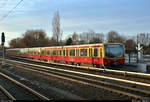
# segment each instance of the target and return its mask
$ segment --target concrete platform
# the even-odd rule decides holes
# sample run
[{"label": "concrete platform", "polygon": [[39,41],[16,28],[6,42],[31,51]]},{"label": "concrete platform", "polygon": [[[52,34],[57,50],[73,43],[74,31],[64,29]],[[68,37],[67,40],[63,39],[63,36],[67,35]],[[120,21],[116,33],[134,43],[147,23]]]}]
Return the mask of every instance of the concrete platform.
[{"label": "concrete platform", "polygon": [[150,73],[150,62],[145,62],[145,63],[147,66],[147,73]]}]

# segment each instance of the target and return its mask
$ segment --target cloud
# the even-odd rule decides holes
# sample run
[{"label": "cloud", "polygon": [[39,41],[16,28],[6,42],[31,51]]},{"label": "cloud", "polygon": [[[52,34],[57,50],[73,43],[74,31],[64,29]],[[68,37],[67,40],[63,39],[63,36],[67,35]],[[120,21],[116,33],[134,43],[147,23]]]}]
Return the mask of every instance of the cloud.
[{"label": "cloud", "polygon": [[[150,7],[149,5],[150,1],[149,0],[145,1],[139,0],[119,0],[121,1],[115,0],[108,1],[106,0],[54,0],[24,0],[5,20],[0,23],[0,31],[4,31],[5,32],[9,35],[7,39],[11,39],[15,37],[20,37],[22,33],[23,33],[28,29],[42,29],[46,31],[48,36],[52,35],[52,21],[53,15],[56,10],[58,10],[60,14],[60,18],[61,28],[63,31],[65,36],[69,34],[75,32],[73,31],[80,32],[87,31],[88,29],[92,29],[97,32],[102,32],[106,33],[111,30],[115,30],[120,32],[121,33],[136,34],[139,32],[146,32],[150,31],[149,29],[150,23],[150,16],[149,11]],[[6,14],[17,4],[19,0],[0,0],[0,18]]]}]

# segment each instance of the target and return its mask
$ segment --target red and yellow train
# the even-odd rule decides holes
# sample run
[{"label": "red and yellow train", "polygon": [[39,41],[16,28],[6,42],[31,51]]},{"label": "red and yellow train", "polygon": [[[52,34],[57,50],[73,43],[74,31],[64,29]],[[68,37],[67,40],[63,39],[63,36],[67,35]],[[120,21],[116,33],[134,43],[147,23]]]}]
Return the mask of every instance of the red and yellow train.
[{"label": "red and yellow train", "polygon": [[125,49],[123,44],[119,43],[102,43],[100,44],[93,44],[77,45],[65,46],[47,47],[26,48],[22,48],[8,49],[6,51],[8,55],[21,56],[23,57],[35,59],[42,60],[50,62],[70,63],[75,65],[88,64],[92,65],[95,67],[100,67],[118,65],[123,65],[125,62]]}]

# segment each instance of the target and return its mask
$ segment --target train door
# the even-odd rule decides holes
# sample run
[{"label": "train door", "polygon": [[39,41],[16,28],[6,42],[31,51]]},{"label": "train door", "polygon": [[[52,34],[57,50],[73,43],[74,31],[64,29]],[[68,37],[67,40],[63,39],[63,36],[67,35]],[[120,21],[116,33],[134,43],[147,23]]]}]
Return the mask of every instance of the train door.
[{"label": "train door", "polygon": [[102,47],[100,47],[99,52],[100,60],[100,64],[103,65],[103,51]]},{"label": "train door", "polygon": [[93,59],[94,67],[99,67],[100,62],[98,61],[100,61],[99,58],[99,47],[94,47],[93,50]]},{"label": "train door", "polygon": [[92,66],[94,64],[93,61],[93,52],[92,48],[89,48],[89,56],[91,60]]},{"label": "train door", "polygon": [[76,59],[75,60],[78,66],[79,64],[79,47],[77,47],[76,50],[76,55],[75,53]]},{"label": "train door", "polygon": [[60,54],[61,52],[61,61],[63,64],[63,60],[64,52],[64,48],[62,46],[61,50]]}]

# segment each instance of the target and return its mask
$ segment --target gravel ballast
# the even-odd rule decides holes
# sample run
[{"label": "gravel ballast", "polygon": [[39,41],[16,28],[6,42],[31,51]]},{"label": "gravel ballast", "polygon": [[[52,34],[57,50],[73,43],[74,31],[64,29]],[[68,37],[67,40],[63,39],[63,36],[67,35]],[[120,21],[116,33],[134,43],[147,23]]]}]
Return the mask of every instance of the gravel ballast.
[{"label": "gravel ballast", "polygon": [[109,92],[102,89],[99,89],[85,85],[83,85],[70,81],[58,78],[45,75],[37,73],[38,72],[33,72],[26,70],[13,67],[10,67],[6,66],[8,67],[3,67],[3,70],[6,70],[14,74],[24,78],[25,79],[36,85],[37,85],[42,88],[45,89],[51,93],[53,99],[60,100],[132,100],[127,97],[122,95],[117,95],[119,94]]}]

